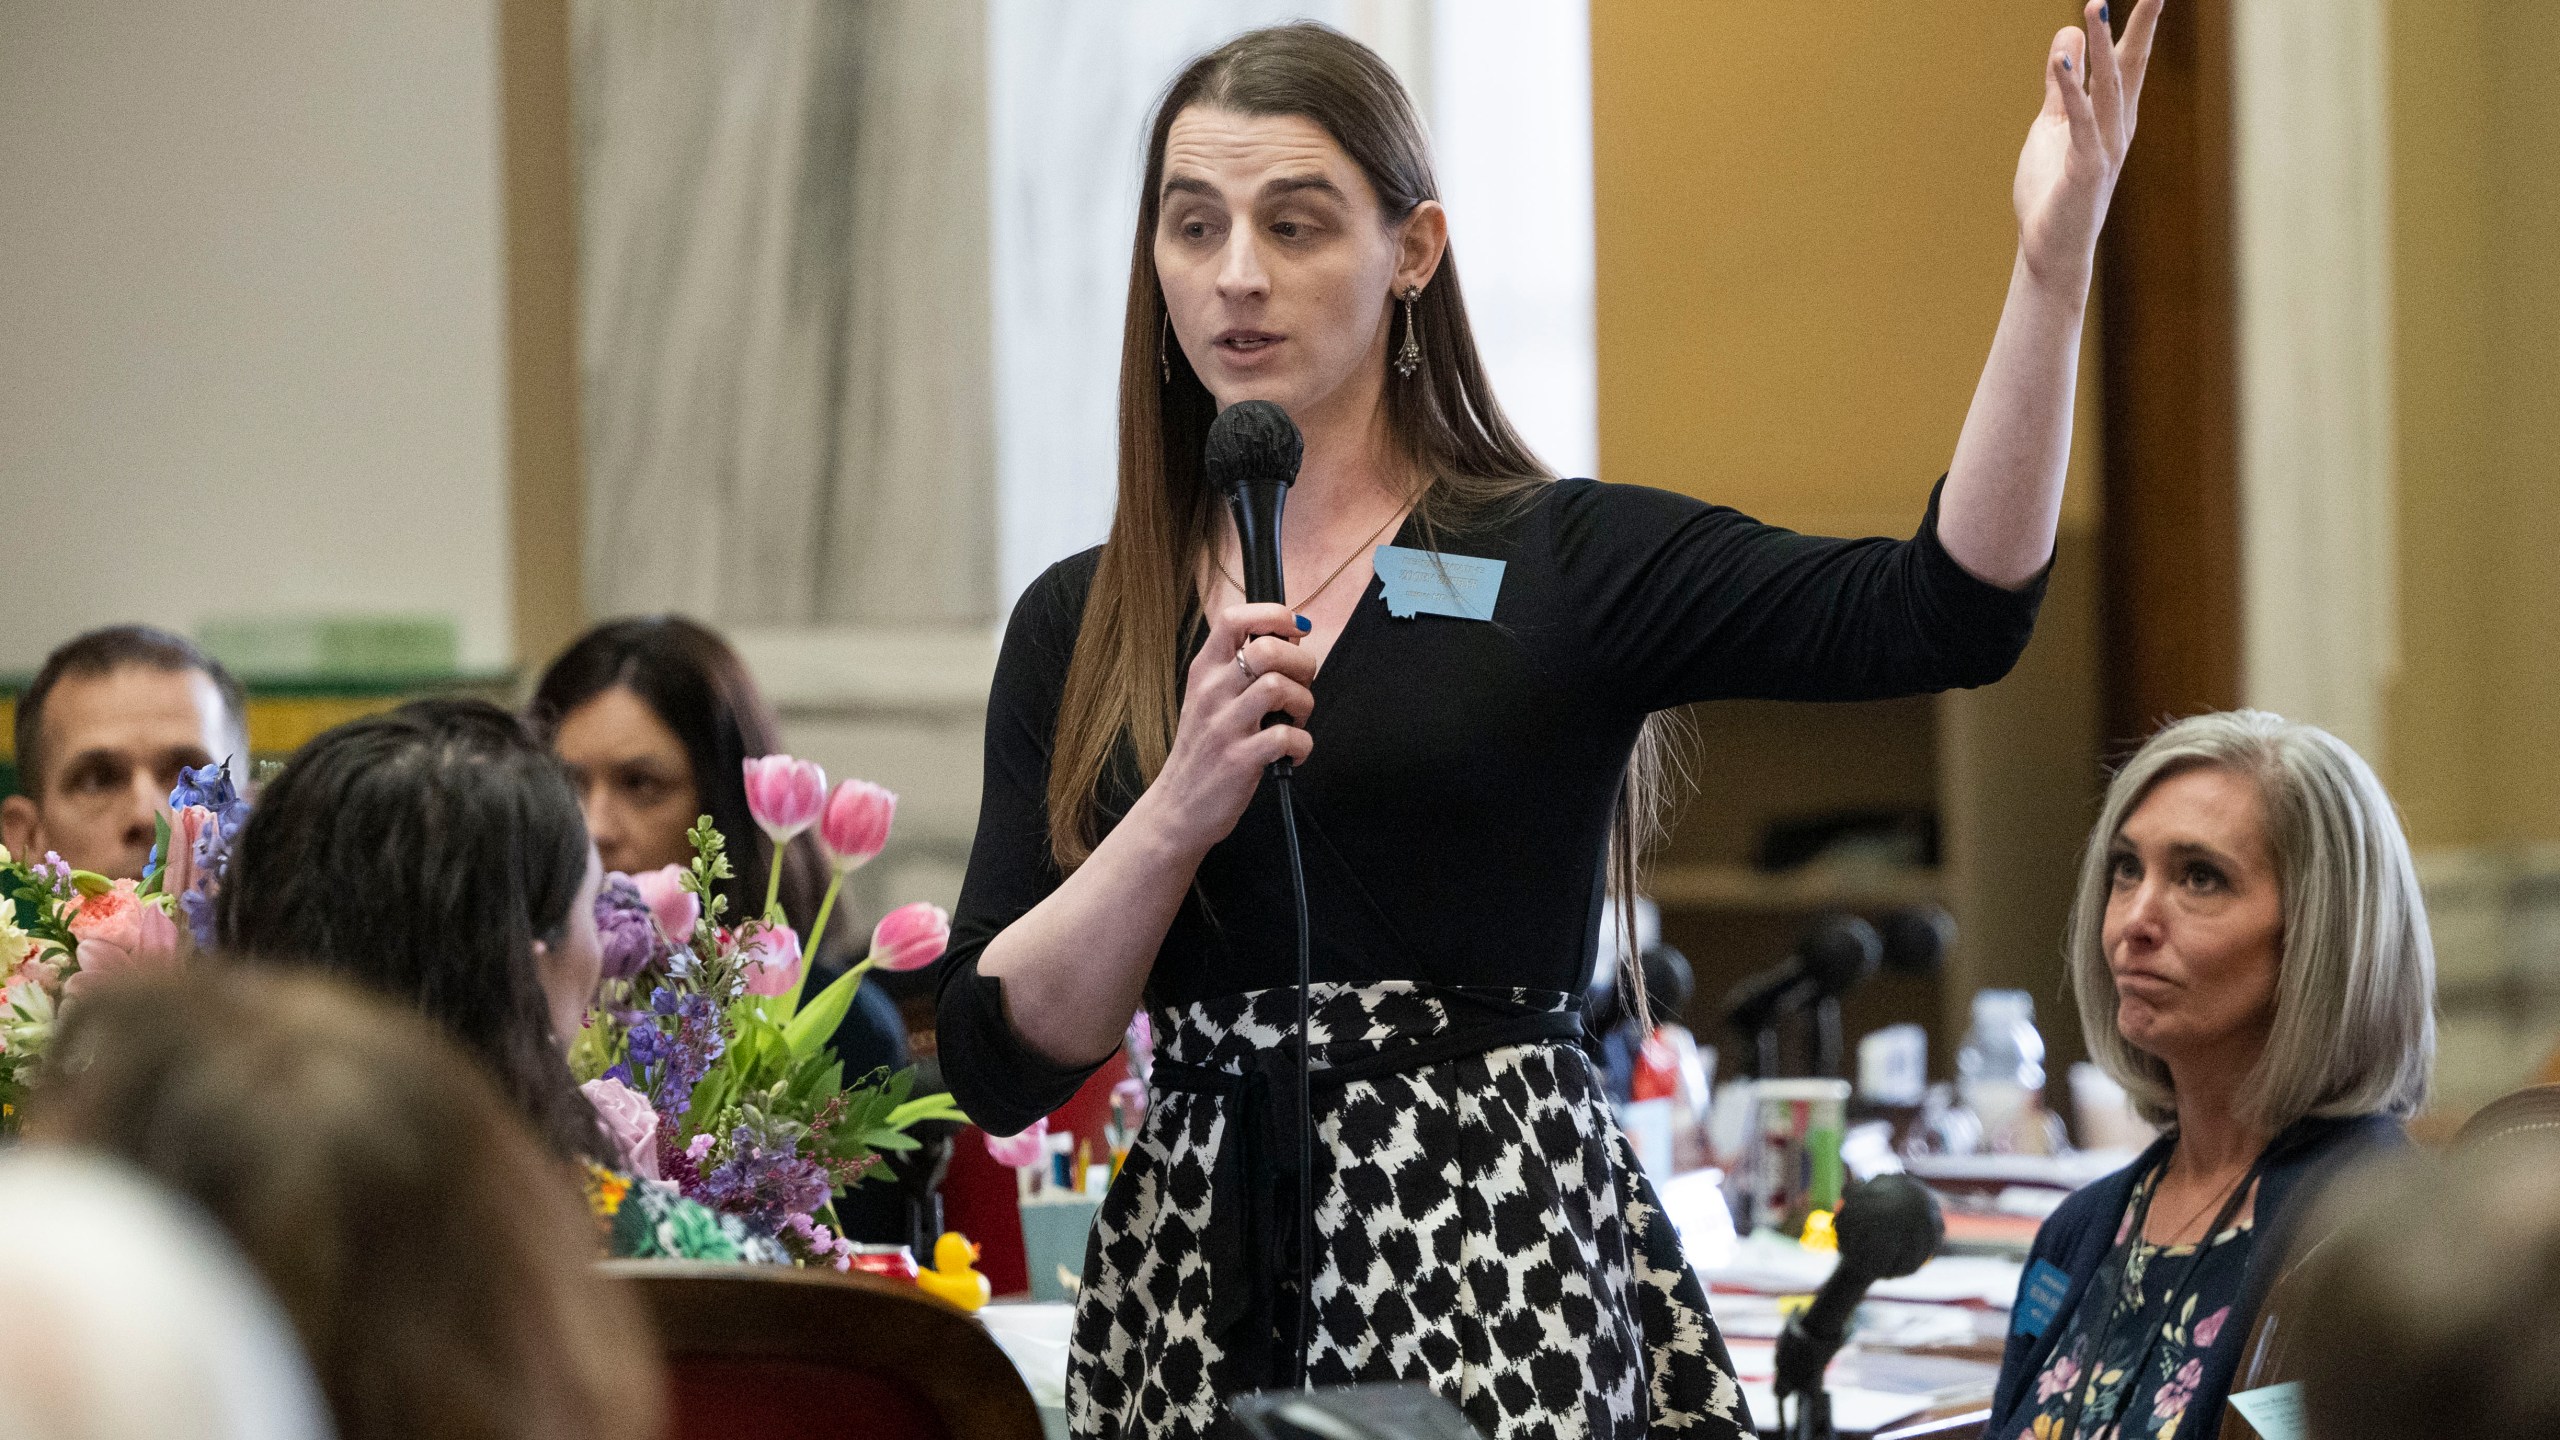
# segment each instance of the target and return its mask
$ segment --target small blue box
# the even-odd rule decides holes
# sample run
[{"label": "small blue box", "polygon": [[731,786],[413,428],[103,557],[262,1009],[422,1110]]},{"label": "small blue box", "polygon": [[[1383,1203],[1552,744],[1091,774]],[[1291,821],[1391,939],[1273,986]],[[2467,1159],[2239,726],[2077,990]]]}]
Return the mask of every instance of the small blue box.
[{"label": "small blue box", "polygon": [[1074,1196],[1060,1196],[1025,1202],[1020,1208],[1030,1295],[1035,1301],[1072,1301],[1075,1297],[1075,1284],[1082,1276],[1088,1238],[1099,1206],[1096,1199]]}]

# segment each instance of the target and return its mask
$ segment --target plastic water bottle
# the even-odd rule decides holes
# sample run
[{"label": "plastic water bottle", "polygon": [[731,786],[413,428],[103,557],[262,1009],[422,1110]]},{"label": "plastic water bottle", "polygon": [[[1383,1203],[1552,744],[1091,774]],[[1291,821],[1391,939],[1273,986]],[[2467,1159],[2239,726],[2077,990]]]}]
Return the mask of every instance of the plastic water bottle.
[{"label": "plastic water bottle", "polygon": [[[1957,1053],[1958,1093],[1964,1105],[1980,1119],[1987,1145],[1995,1151],[2040,1147],[2018,1143],[2031,1129],[2025,1122],[2039,1112],[2045,1078],[2045,1044],[2035,1026],[2032,996],[2023,990],[1982,990],[1974,996],[1972,1027]],[[2041,1135],[2040,1118],[2033,1131]]]}]

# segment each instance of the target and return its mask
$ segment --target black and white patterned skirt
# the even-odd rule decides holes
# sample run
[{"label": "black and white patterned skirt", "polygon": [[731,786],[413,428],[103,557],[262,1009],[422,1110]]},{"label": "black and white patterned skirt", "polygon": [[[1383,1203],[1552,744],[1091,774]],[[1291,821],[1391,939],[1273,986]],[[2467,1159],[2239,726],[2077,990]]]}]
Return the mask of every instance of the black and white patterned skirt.
[{"label": "black and white patterned skirt", "polygon": [[[1561,993],[1389,984],[1314,987],[1310,1027],[1317,1127],[1312,1383],[1421,1382],[1456,1401],[1488,1440],[1534,1437],[1744,1437],[1752,1433],[1728,1355],[1676,1235],[1612,1117],[1587,1056],[1569,1040],[1498,1043],[1569,1011]],[[1068,1416],[1079,1437],[1200,1437],[1220,1418],[1223,1397],[1267,1386],[1295,1355],[1296,1091],[1286,1078],[1295,1047],[1296,991],[1282,988],[1217,999],[1157,1018],[1157,1076],[1146,1125],[1100,1209],[1088,1248],[1069,1358]]]}]

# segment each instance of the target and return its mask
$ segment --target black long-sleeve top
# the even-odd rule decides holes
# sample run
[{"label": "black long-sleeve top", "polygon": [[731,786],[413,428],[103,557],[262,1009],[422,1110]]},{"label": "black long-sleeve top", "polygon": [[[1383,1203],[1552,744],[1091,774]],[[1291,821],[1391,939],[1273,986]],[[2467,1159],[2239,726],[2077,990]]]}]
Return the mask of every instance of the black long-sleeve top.
[{"label": "black long-sleeve top", "polygon": [[[1547,486],[1530,502],[1430,536],[1437,550],[1507,561],[1492,620],[1391,616],[1374,578],[1313,682],[1312,754],[1295,779],[1317,982],[1420,981],[1580,992],[1591,971],[1604,905],[1607,838],[1622,775],[1647,714],[1714,698],[1857,701],[1987,684],[2007,673],[2028,640],[2044,581],[2013,593],[1970,576],[1938,542],[1936,496],[1911,541],[1805,537],[1672,492],[1570,479]],[[1007,629],[990,694],[980,820],[938,993],[941,1066],[960,1103],[990,1133],[1014,1132],[1063,1103],[1089,1071],[1059,1066],[1029,1048],[1005,1017],[1001,982],[976,968],[987,942],[1062,883],[1047,846],[1046,778],[1065,677],[1100,549],[1056,563],[1023,594]],[[1157,955],[1146,990],[1153,1010],[1295,982],[1295,920],[1274,788],[1264,784],[1231,834],[1210,850]],[[1422,526],[1408,519],[1396,544],[1423,548]],[[1104,805],[1103,830],[1126,810]]]}]

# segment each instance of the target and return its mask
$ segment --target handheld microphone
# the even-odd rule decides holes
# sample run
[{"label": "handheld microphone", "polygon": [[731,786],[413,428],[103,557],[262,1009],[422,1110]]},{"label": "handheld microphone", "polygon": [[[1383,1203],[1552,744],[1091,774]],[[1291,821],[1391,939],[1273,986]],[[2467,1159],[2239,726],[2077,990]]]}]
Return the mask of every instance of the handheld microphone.
[{"label": "handheld microphone", "polygon": [[1204,451],[1204,466],[1210,483],[1225,496],[1238,534],[1243,560],[1243,583],[1248,601],[1286,604],[1280,557],[1280,528],[1285,500],[1302,464],[1303,442],[1300,430],[1281,407],[1270,401],[1239,401],[1218,414],[1209,430]]},{"label": "handheld microphone", "polygon": [[1945,1232],[1938,1203],[1925,1186],[1905,1174],[1886,1174],[1849,1188],[1835,1221],[1840,1261],[1806,1310],[1789,1322],[1776,1343],[1772,1387],[1783,1407],[1788,1396],[1798,1397],[1797,1423],[1784,1431],[1791,1439],[1815,1440],[1830,1435],[1829,1413],[1821,1382],[1827,1365],[1845,1342],[1849,1319],[1875,1281],[1914,1273],[1933,1256]]},{"label": "handheld microphone", "polygon": [[[1211,484],[1225,495],[1239,541],[1247,601],[1286,605],[1280,538],[1285,500],[1303,461],[1303,438],[1297,426],[1277,403],[1242,401],[1221,411],[1212,423],[1204,447],[1204,468]],[[1293,765],[1284,755],[1265,770],[1275,789],[1287,855],[1296,917],[1297,1017],[1294,1076],[1298,1099],[1300,1175],[1295,1266],[1298,1299],[1292,1385],[1306,1385],[1313,1323],[1312,1279],[1314,1272],[1314,1125],[1309,1054],[1311,962],[1309,905],[1292,792]],[[1264,716],[1262,726],[1290,723],[1285,711]]]},{"label": "handheld microphone", "polygon": [[[1279,541],[1285,502],[1303,461],[1302,433],[1282,408],[1273,402],[1256,400],[1232,404],[1214,419],[1205,444],[1204,467],[1211,484],[1224,494],[1239,539],[1246,599],[1254,603],[1287,604]],[[1286,757],[1272,762],[1270,774],[1288,775],[1292,764]],[[1264,716],[1263,726],[1290,723],[1284,711]]]}]

